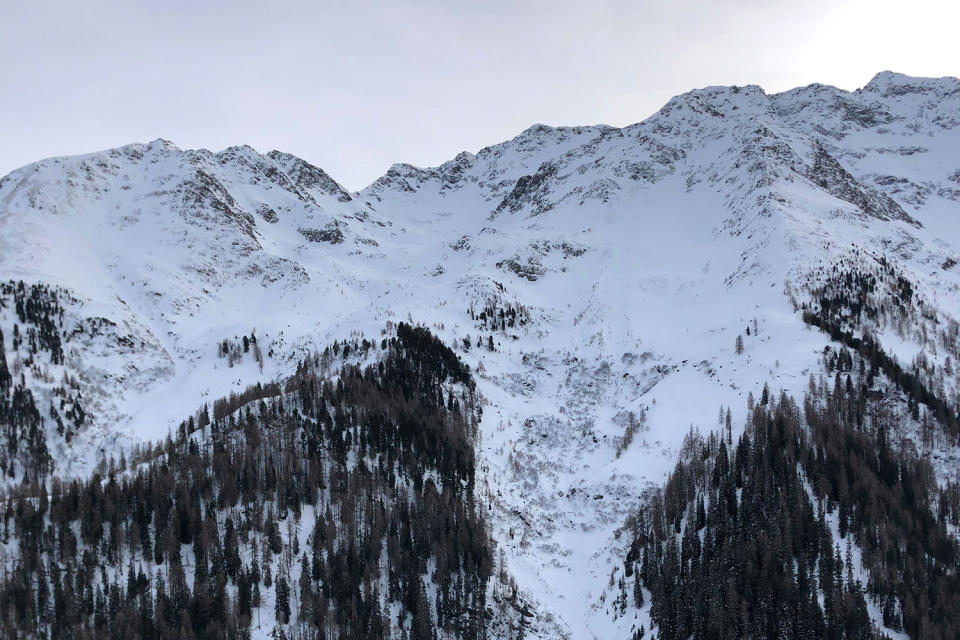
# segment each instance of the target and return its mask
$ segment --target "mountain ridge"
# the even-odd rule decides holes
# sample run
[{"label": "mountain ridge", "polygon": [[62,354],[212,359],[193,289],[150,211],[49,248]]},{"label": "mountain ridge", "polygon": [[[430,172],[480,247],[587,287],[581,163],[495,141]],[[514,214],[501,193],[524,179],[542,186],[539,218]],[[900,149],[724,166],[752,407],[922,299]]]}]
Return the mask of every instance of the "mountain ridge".
[{"label": "mountain ridge", "polygon": [[[516,137],[427,169],[399,163],[361,191],[349,192],[321,169],[283,152],[260,153],[249,147],[185,151],[164,140],[27,165],[0,180],[0,274],[7,279],[62,288],[63,362],[13,347],[14,305],[0,306],[4,351],[43,408],[60,398],[61,379],[74,379],[88,418],[68,443],[45,417],[56,474],[82,475],[127,444],[160,439],[206,403],[250,385],[284,380],[303,357],[338,339],[380,336],[386,322],[420,322],[435,331],[473,370],[484,403],[477,494],[492,514],[492,532],[522,590],[573,637],[607,637],[630,627],[605,615],[606,580],[625,552],[615,532],[639,504],[642,491],[666,477],[692,425],[709,431],[720,406],[732,409],[734,429],[743,427],[747,395],[759,397],[766,382],[798,395],[824,370],[824,347],[843,345],[805,320],[838,270],[864,273],[891,263],[912,292],[909,304],[891,294],[877,318],[859,317],[850,332],[867,335],[904,367],[922,357],[925,382],[940,380],[947,400],[960,390],[946,342],[934,340],[960,309],[960,186],[960,93],[957,79],[915,79],[883,71],[857,92],[815,85],[769,95],[758,87],[707,87],[676,96],[648,119],[625,127],[529,127]],[[644,435],[622,446],[629,415],[645,415]],[[939,453],[938,473],[945,477],[960,464],[953,446]],[[255,335],[260,359],[236,346]],[[12,477],[21,478],[24,464],[13,462]]]}]

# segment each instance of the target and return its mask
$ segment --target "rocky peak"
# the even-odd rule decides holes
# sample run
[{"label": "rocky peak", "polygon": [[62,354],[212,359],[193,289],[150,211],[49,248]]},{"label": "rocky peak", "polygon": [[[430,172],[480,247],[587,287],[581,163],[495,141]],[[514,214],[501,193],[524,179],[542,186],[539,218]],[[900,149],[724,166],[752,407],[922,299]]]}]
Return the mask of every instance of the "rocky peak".
[{"label": "rocky peak", "polygon": [[754,85],[740,86],[712,86],[687,92],[671,99],[657,114],[662,117],[682,118],[691,117],[696,118],[704,116],[712,118],[722,118],[738,115],[755,115],[767,113],[770,109],[768,97],[761,87]]},{"label": "rocky peak", "polygon": [[323,194],[336,197],[340,202],[348,202],[352,199],[349,193],[334,179],[321,169],[292,154],[273,150],[266,155],[283,169],[295,184],[302,189],[309,190],[317,190]]},{"label": "rocky peak", "polygon": [[914,77],[890,71],[883,71],[876,74],[859,92],[869,94],[876,94],[886,98],[911,94],[919,94],[943,97],[950,95],[960,94],[960,79],[953,77],[934,78],[930,77]]}]

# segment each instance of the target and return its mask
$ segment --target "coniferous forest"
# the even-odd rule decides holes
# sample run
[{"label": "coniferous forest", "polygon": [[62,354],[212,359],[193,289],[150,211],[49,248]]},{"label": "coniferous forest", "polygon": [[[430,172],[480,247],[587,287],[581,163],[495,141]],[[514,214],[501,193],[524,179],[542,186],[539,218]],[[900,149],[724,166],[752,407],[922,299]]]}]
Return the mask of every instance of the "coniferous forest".
[{"label": "coniferous forest", "polygon": [[[475,499],[475,445],[481,410],[471,373],[454,352],[424,328],[401,323],[379,341],[343,341],[302,360],[288,380],[253,386],[215,401],[181,423],[175,436],[107,466],[87,480],[52,481],[53,461],[44,444],[43,421],[22,371],[40,377],[42,361],[62,362],[60,291],[12,282],[0,288],[0,302],[15,313],[10,334],[27,358],[8,363],[0,349],[0,471],[23,478],[0,502],[0,635],[4,638],[247,638],[255,629],[279,638],[422,639],[487,637],[494,604],[486,602],[494,555],[488,526]],[[939,483],[923,449],[956,438],[956,412],[917,362],[909,372],[881,351],[867,334],[855,339],[842,320],[856,301],[850,292],[867,291],[872,279],[841,276],[816,309],[803,309],[806,322],[830,332],[840,346],[823,349],[826,377],[811,382],[803,401],[764,390],[758,402],[749,401],[746,430],[734,441],[731,430],[687,437],[679,462],[663,488],[650,492],[628,524],[632,536],[613,602],[616,615],[646,609],[652,628],[634,628],[634,638],[882,638],[889,630],[917,638],[960,638],[960,482]],[[67,441],[84,421],[80,393],[65,377],[48,411]],[[253,333],[235,345],[226,340],[217,347],[224,357],[259,349]],[[919,424],[920,450],[904,434],[907,419]]]},{"label": "coniferous forest", "polygon": [[[43,367],[47,363],[57,365],[65,362],[61,333],[64,311],[59,299],[66,293],[56,288],[34,284],[28,286],[22,281],[0,282],[0,311],[9,307],[15,321],[5,328],[0,321],[0,475],[33,482],[53,469],[53,461],[47,446],[43,416],[45,412],[55,422],[58,434],[68,441],[83,424],[86,416],[74,382],[63,379],[54,392],[59,401],[46,407],[39,403],[22,372],[29,370],[39,378],[47,377]],[[26,358],[16,357],[11,363],[6,360],[5,338],[9,341],[14,353],[25,352]]]},{"label": "coniferous forest", "polygon": [[182,423],[177,436],[85,481],[24,484],[0,504],[0,537],[17,551],[0,559],[0,636],[7,638],[245,638],[253,628],[272,630],[276,637],[333,639],[436,638],[439,630],[448,638],[485,638],[487,581],[492,571],[488,529],[473,499],[475,466],[473,445],[479,411],[469,369],[426,329],[399,324],[395,335],[380,341],[336,344],[335,353],[353,352],[358,362],[328,373],[331,351],[303,360],[284,385],[253,388],[211,420],[206,409]]},{"label": "coniferous forest", "polygon": [[[960,638],[960,560],[956,538],[948,532],[960,523],[960,496],[954,483],[938,488],[930,463],[911,448],[894,445],[892,435],[896,419],[864,385],[837,371],[832,385],[812,383],[802,405],[784,395],[774,399],[767,391],[751,411],[746,430],[735,444],[728,434],[689,435],[682,458],[663,489],[654,491],[631,523],[634,535],[620,582],[619,608],[648,606],[656,638],[865,638],[884,637],[868,614],[867,597],[878,604],[884,627],[917,638]],[[648,637],[638,628],[634,637]]]}]

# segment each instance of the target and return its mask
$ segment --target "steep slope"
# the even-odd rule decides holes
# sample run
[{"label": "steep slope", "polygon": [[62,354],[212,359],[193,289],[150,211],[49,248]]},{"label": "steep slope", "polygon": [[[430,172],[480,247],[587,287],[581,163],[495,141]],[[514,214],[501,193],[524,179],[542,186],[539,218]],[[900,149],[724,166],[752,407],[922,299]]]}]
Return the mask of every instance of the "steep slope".
[{"label": "steep slope", "polygon": [[[690,429],[712,430],[721,406],[731,409],[734,429],[743,427],[748,393],[758,397],[765,383],[799,397],[825,368],[824,346],[840,347],[844,336],[824,334],[823,294],[846,284],[838,275],[902,278],[913,292],[909,304],[876,303],[880,315],[831,306],[852,336],[872,335],[886,354],[924,378],[951,407],[957,399],[955,310],[960,308],[960,209],[958,203],[960,83],[955,79],[917,79],[884,72],[855,93],[818,85],[769,96],[758,87],[712,87],[677,96],[649,119],[629,127],[532,127],[513,139],[426,169],[399,164],[360,193],[348,194],[323,171],[289,155],[234,147],[220,153],[181,151],[164,141],[32,165],[0,180],[0,274],[10,279],[61,287],[71,300],[63,312],[64,363],[44,363],[48,372],[19,368],[45,408],[64,375],[76,378],[87,419],[69,445],[45,422],[57,473],[78,473],[124,442],[161,437],[196,407],[231,390],[286,374],[289,365],[334,338],[376,336],[386,321],[412,320],[430,325],[471,366],[484,402],[477,498],[488,504],[494,537],[518,585],[561,630],[576,638],[626,636],[641,620],[609,616],[608,582],[627,550],[616,531],[639,506],[642,490],[666,477]],[[947,439],[928,454],[943,478],[958,465],[955,444]],[[8,363],[27,355],[11,348],[13,315],[0,308]],[[113,327],[117,338],[95,338],[83,327],[94,322]],[[261,358],[243,354],[242,337],[254,338]],[[904,401],[907,436],[921,430]],[[125,336],[137,347],[110,349]]]},{"label": "steep slope", "polygon": [[[259,155],[248,147],[231,148],[220,153],[184,152],[163,140],[85,156],[44,161],[12,173],[0,182],[0,225],[0,266],[6,278],[56,284],[71,293],[60,328],[66,348],[64,362],[52,362],[40,376],[59,380],[65,374],[76,378],[90,413],[91,428],[78,435],[92,447],[104,447],[123,424],[142,423],[144,409],[167,405],[184,379],[209,381],[202,387],[220,393],[231,382],[209,370],[219,364],[213,356],[223,339],[251,334],[264,325],[279,332],[282,320],[267,323],[244,311],[252,307],[281,313],[290,297],[333,294],[340,285],[339,263],[377,255],[377,243],[367,233],[383,232],[389,225],[358,204],[322,171],[286,154]],[[161,416],[165,424],[146,436],[161,438],[184,404]],[[90,342],[106,330],[116,346],[91,350]],[[252,377],[256,369],[250,367],[241,377]],[[14,320],[6,319],[8,337]],[[263,336],[282,341],[276,333]]]},{"label": "steep slope", "polygon": [[403,325],[380,343],[353,344],[362,366],[349,356],[346,341],[332,363],[328,351],[301,362],[284,387],[252,388],[211,421],[183,423],[176,440],[137,456],[131,470],[113,468],[84,482],[52,483],[50,494],[22,493],[0,511],[4,531],[16,530],[17,552],[7,565],[5,543],[0,595],[5,605],[0,621],[5,637],[76,637],[209,638],[266,633],[279,624],[311,637],[375,638],[400,637],[484,638],[487,625],[486,592],[493,564],[483,516],[471,497],[475,476],[476,401],[469,370],[427,331]]},{"label": "steep slope", "polygon": [[[481,301],[522,308],[533,320],[480,358],[492,387],[480,386],[498,412],[496,429],[485,440],[494,500],[503,510],[500,533],[526,586],[574,619],[573,637],[608,637],[600,592],[610,570],[605,553],[610,539],[646,480],[663,477],[690,426],[709,430],[721,405],[742,411],[749,390],[758,396],[764,381],[798,395],[807,388],[809,375],[823,372],[820,356],[829,337],[806,329],[798,312],[836,265],[890,260],[927,300],[898,321],[907,331],[889,330],[886,319],[855,330],[876,329],[882,343],[905,364],[921,352],[944,362],[943,346],[910,330],[927,311],[930,326],[947,326],[957,305],[957,274],[949,266],[957,250],[956,205],[943,195],[917,205],[872,180],[869,168],[846,159],[875,153],[888,161],[886,175],[914,173],[914,155],[875,152],[885,136],[923,140],[942,167],[958,165],[953,129],[940,115],[957,110],[955,80],[916,82],[946,87],[927,126],[917,129],[917,115],[890,97],[869,98],[873,111],[901,114],[887,118],[854,110],[835,118],[857,134],[840,141],[818,132],[816,123],[840,101],[855,101],[889,76],[881,73],[865,90],[853,94],[821,87],[805,109],[791,93],[768,97],[757,87],[702,89],[676,98],[645,122],[626,128],[529,129],[516,139],[430,170],[394,169],[360,195],[416,221],[427,220],[434,233],[451,238],[436,279],[448,278]],[[645,414],[647,431],[626,454],[616,457],[628,414]],[[953,469],[958,455],[952,447],[944,454]],[[485,320],[466,330],[474,341]],[[737,335],[744,337],[744,354],[737,354]],[[583,615],[571,612],[589,602]]]}]

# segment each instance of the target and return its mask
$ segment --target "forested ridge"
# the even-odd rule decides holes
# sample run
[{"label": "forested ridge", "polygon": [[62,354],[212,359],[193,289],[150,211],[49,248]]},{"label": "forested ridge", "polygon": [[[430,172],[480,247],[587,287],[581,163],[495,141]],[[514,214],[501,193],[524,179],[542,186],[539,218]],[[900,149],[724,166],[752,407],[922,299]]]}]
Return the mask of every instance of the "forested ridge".
[{"label": "forested ridge", "polygon": [[[903,392],[912,416],[918,419],[920,405],[925,406],[941,428],[936,435],[955,443],[960,441],[960,385],[956,377],[956,363],[960,355],[960,321],[940,312],[919,293],[916,285],[884,257],[858,252],[850,260],[842,260],[827,270],[822,268],[816,281],[806,285],[811,301],[800,304],[802,321],[830,335],[831,339],[859,355],[862,368],[859,373],[867,378],[866,385],[871,388],[875,378],[882,373]],[[901,363],[883,347],[877,334],[890,329],[902,339],[916,344],[919,352],[910,363]]]},{"label": "forested ridge", "polygon": [[[9,493],[0,505],[0,636],[7,638],[245,638],[256,627],[286,638],[484,638],[488,611],[486,595],[492,560],[487,525],[474,502],[475,464],[473,445],[479,411],[469,369],[428,330],[400,323],[394,337],[342,344],[302,361],[283,387],[258,387],[219,406],[213,421],[206,409],[183,423],[176,437],[84,481],[31,483]],[[365,366],[349,363],[344,352],[353,352]],[[341,362],[340,369],[327,374],[332,362]]]},{"label": "forested ridge", "polygon": [[[507,569],[493,566],[489,528],[475,500],[475,445],[481,409],[469,368],[426,328],[392,324],[380,339],[341,341],[300,361],[289,379],[256,385],[213,402],[180,424],[175,437],[134,452],[130,459],[103,465],[88,480],[52,481],[54,463],[45,445],[43,413],[67,442],[85,421],[79,386],[65,373],[56,380],[47,368],[64,363],[62,290],[11,282],[0,288],[0,472],[23,480],[0,499],[0,638],[246,638],[254,631],[284,638],[440,640],[487,638],[497,602],[487,602],[490,577]],[[930,312],[909,281],[882,261],[872,268],[845,264],[823,273],[812,302],[797,308],[805,322],[829,333],[834,342],[823,350],[824,377],[812,382],[803,400],[765,391],[749,408],[745,432],[735,441],[728,431],[688,436],[675,471],[628,523],[631,540],[611,605],[618,617],[645,609],[653,627],[633,629],[634,638],[880,638],[893,631],[915,638],[960,638],[960,483],[938,482],[925,452],[957,441],[958,408],[953,376],[958,324]],[[883,326],[942,349],[941,358],[899,364],[874,335]],[[476,317],[479,329],[502,332],[524,322],[526,311],[488,306]],[[238,360],[251,350],[261,363],[256,334],[216,344],[220,356]],[[511,639],[526,632],[527,605],[513,586],[504,601],[519,612],[521,625],[502,631]],[[493,334],[463,341],[463,348],[495,348]],[[41,380],[54,400],[39,402],[29,386]]]},{"label": "forested ridge", "polygon": [[[767,392],[751,410],[745,431],[735,444],[728,435],[688,436],[682,458],[663,489],[654,491],[630,524],[634,535],[620,581],[619,611],[648,606],[654,629],[636,629],[634,637],[681,638],[873,638],[885,635],[868,614],[867,599],[877,607],[884,627],[917,638],[960,638],[960,557],[954,532],[960,521],[960,491],[955,483],[938,486],[928,460],[917,453],[912,443],[895,441],[892,435],[901,417],[887,409],[884,401],[851,375],[836,371],[832,385],[813,383],[801,405],[788,396],[772,397]],[[838,359],[849,370],[858,368],[849,352],[843,351]]]}]

